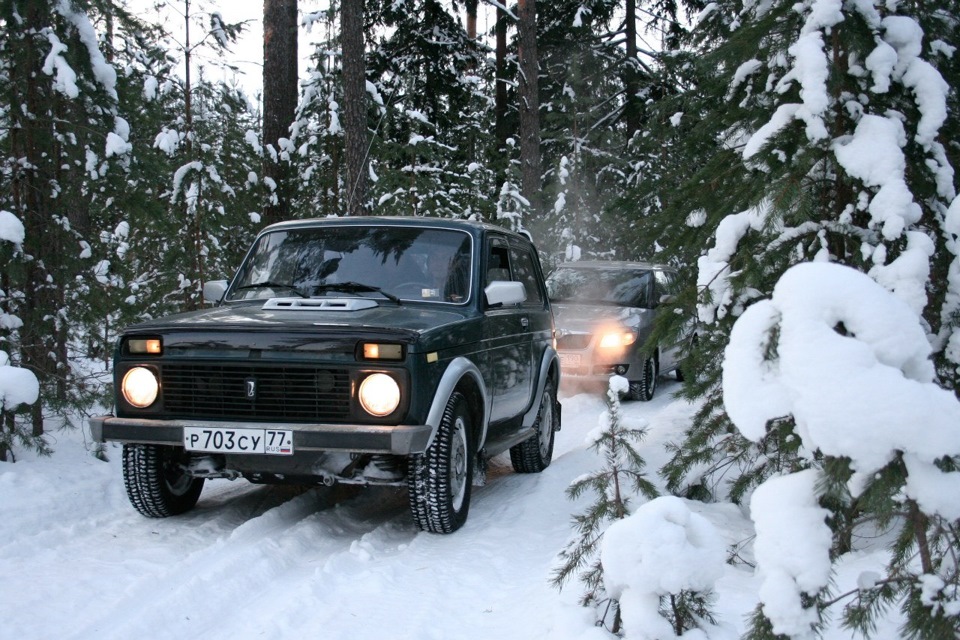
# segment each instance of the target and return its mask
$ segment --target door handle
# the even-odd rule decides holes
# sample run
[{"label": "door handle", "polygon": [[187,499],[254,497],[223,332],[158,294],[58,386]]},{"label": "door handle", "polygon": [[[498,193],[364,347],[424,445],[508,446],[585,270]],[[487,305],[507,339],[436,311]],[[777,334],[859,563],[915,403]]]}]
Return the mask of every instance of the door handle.
[{"label": "door handle", "polygon": [[529,322],[528,318],[524,317],[520,320],[520,321],[521,326],[525,329],[529,327]]}]

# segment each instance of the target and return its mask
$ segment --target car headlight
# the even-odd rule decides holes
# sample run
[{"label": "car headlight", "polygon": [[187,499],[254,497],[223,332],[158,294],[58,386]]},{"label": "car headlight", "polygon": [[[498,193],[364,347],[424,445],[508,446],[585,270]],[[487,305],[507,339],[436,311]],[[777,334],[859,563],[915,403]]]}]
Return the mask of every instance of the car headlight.
[{"label": "car headlight", "polygon": [[606,332],[600,336],[599,348],[611,348],[628,346],[636,341],[637,337],[636,333],[632,331],[618,330]]},{"label": "car headlight", "polygon": [[151,370],[144,367],[134,367],[124,375],[121,386],[124,399],[131,405],[137,408],[147,408],[158,398],[159,384],[157,377]]},{"label": "car headlight", "polygon": [[365,378],[360,385],[358,394],[361,405],[366,412],[376,417],[384,417],[394,412],[400,404],[400,389],[398,384],[391,376],[381,373],[374,373]]}]

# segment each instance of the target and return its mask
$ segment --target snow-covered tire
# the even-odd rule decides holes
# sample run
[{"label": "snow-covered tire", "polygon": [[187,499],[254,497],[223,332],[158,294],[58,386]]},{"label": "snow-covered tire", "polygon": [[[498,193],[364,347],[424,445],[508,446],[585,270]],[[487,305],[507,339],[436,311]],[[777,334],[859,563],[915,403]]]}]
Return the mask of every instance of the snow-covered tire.
[{"label": "snow-covered tire", "polygon": [[459,392],[454,392],[447,403],[438,431],[430,447],[423,453],[410,456],[408,464],[408,483],[410,511],[416,524],[421,530],[433,533],[448,534],[457,530],[466,522],[470,502],[473,468],[472,421],[466,397]]},{"label": "snow-covered tire", "polygon": [[125,444],[123,448],[123,476],[128,498],[136,510],[144,516],[155,518],[169,517],[187,512],[196,505],[203,487],[204,479],[191,477],[183,468],[186,461],[186,455],[182,449],[175,447],[141,444]]},{"label": "snow-covered tire", "polygon": [[627,396],[628,400],[641,401],[649,401],[653,398],[657,385],[658,374],[656,358],[650,355],[644,362],[641,379],[630,381]]},{"label": "snow-covered tire", "polygon": [[556,409],[556,391],[553,381],[548,379],[541,397],[537,418],[534,427],[536,435],[510,448],[510,455],[513,468],[517,473],[540,473],[549,466],[552,459],[555,436],[559,421],[559,415]]}]

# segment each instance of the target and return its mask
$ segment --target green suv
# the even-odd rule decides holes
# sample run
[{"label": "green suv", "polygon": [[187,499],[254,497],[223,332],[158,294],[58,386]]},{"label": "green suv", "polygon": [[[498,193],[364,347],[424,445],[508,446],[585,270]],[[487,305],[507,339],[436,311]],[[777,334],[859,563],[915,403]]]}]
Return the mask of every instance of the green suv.
[{"label": "green suv", "polygon": [[540,472],[549,465],[561,414],[556,395],[560,376],[552,314],[536,249],[526,237],[489,224],[441,219],[356,217],[284,222],[263,229],[232,281],[207,282],[203,295],[214,307],[148,321],[128,328],[119,339],[114,359],[115,415],[90,419],[94,440],[123,442],[123,475],[130,502],[144,516],[163,517],[188,511],[197,503],[205,478],[244,478],[256,483],[406,485],[411,513],[421,530],[452,533],[466,522],[472,486],[483,483],[487,458],[508,450],[516,472]]}]

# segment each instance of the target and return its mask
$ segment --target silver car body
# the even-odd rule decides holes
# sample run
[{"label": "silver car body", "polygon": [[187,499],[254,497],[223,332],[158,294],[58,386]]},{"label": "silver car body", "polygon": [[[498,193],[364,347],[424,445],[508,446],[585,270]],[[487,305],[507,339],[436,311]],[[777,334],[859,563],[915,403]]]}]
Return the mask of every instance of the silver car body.
[{"label": "silver car body", "polygon": [[652,354],[644,352],[645,343],[649,337],[662,300],[674,293],[676,271],[668,266],[641,262],[587,261],[560,264],[547,279],[557,332],[557,348],[565,381],[594,383],[605,382],[614,374],[622,375],[632,382],[642,378],[645,359],[652,355],[656,364],[655,375],[662,375],[679,369],[680,344],[658,345]]}]

